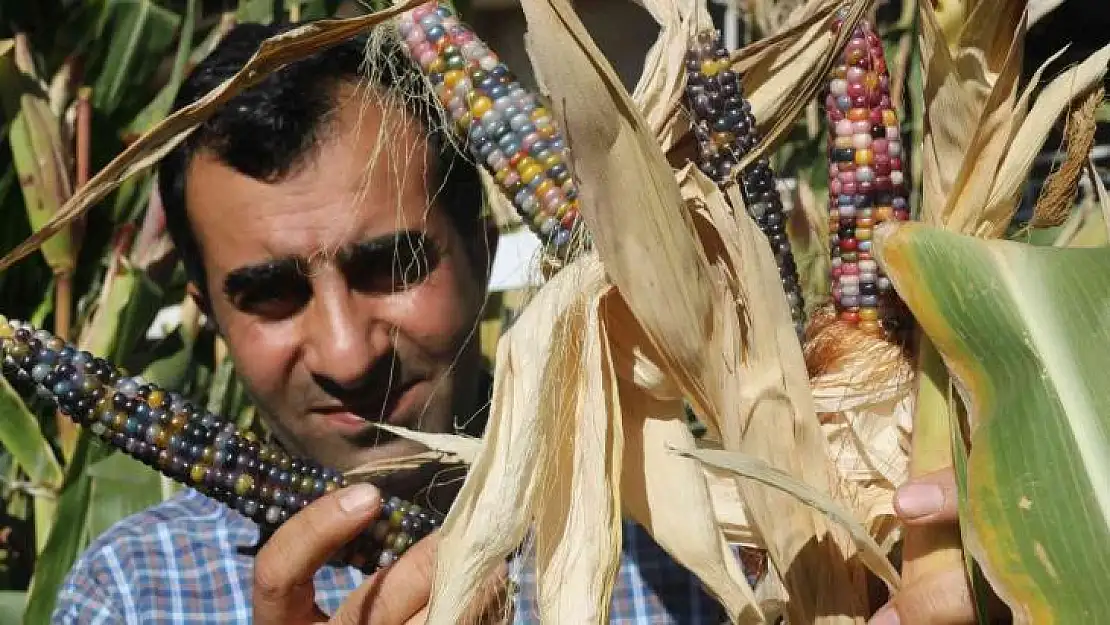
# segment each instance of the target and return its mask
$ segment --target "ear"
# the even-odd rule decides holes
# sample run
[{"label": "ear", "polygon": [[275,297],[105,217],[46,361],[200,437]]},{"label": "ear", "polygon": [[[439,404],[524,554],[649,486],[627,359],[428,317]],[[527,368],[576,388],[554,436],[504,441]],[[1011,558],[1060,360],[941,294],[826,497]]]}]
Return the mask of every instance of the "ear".
[{"label": "ear", "polygon": [[218,332],[218,327],[215,321],[215,318],[212,312],[211,302],[203,289],[198,286],[196,282],[190,280],[186,285],[186,291],[188,295],[197,305],[199,309],[206,319],[209,326]]}]

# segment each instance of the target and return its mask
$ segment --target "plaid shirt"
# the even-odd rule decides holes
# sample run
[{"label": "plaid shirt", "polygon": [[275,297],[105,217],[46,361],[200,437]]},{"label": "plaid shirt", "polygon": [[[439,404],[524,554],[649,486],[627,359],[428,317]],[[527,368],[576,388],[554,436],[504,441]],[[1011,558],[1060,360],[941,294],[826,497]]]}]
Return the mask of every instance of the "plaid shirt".
[{"label": "plaid shirt", "polygon": [[[258,528],[246,518],[188,488],[170,500],[123,520],[96,539],[75,565],[62,588],[52,622],[69,624],[160,623],[183,625],[251,622],[252,558],[235,553],[238,546],[255,544]],[[705,593],[697,579],[671,560],[637,524],[625,522],[621,568],[612,600],[611,622],[645,624],[716,624],[726,620],[721,607]],[[363,582],[363,576],[352,568],[324,567],[315,576],[318,606],[326,613],[334,613],[347,594]],[[512,575],[518,586],[515,623],[535,623],[535,581],[528,568],[515,562]]]}]

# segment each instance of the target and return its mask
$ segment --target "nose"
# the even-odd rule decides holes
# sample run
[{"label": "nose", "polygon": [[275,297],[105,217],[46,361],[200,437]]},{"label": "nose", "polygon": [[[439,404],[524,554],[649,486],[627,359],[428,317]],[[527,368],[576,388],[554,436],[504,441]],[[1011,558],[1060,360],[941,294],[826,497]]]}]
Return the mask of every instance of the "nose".
[{"label": "nose", "polygon": [[372,299],[352,292],[341,279],[333,277],[318,277],[313,287],[313,296],[302,318],[302,335],[304,343],[303,363],[312,375],[322,378],[343,389],[354,389],[363,384],[370,373],[390,350],[390,334],[387,325],[374,314],[375,304]]}]

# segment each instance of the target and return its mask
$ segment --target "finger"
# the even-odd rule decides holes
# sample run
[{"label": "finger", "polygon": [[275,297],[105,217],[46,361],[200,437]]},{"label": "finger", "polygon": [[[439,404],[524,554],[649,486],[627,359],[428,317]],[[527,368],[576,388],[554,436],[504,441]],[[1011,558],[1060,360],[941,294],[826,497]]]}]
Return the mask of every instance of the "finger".
[{"label": "finger", "polygon": [[976,621],[975,613],[965,572],[957,568],[928,576],[896,593],[892,600],[870,620],[868,625],[975,625]]},{"label": "finger", "polygon": [[380,505],[380,493],[371,484],[358,484],[319,498],[283,523],[256,556],[252,597],[255,622],[261,624],[273,623],[292,624],[315,622],[327,619],[315,605],[313,577],[334,553],[351,540],[376,515]]},{"label": "finger", "polygon": [[429,603],[438,534],[433,533],[414,544],[395,562],[387,568],[373,574],[345,600],[334,618],[334,622],[344,625],[400,625],[408,621]]},{"label": "finger", "polygon": [[894,507],[900,519],[906,524],[917,525],[955,522],[958,517],[958,491],[953,470],[949,468],[912,479],[899,488],[894,499]]}]

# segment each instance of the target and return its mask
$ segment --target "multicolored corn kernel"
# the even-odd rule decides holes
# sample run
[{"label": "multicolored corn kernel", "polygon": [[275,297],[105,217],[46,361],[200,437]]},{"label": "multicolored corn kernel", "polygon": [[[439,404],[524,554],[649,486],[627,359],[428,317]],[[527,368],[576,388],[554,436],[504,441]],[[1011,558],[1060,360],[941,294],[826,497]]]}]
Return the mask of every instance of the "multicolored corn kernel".
[{"label": "multicolored corn kernel", "polygon": [[[738,75],[731,70],[730,57],[718,31],[702,31],[689,49],[686,58],[687,79],[686,96],[699,146],[698,164],[702,172],[719,184],[727,183],[737,163],[760,141],[750,103],[744,98]],[[760,158],[741,173],[741,189],[749,213],[767,237],[779,268],[781,281],[799,337],[803,335],[805,320],[804,302],[794,258],[786,231],[786,216],[776,183],[774,172],[767,159]]]},{"label": "multicolored corn kernel", "polygon": [[831,256],[831,290],[839,318],[866,331],[890,335],[902,328],[907,314],[890,281],[882,272],[871,254],[871,239],[874,226],[887,220],[909,220],[908,197],[898,116],[892,108],[889,77],[881,40],[867,20],[860,20],[831,75],[825,99],[826,118],[829,125],[828,155],[829,161],[829,224]]},{"label": "multicolored corn kernel", "polygon": [[[238,431],[235,424],[191,404],[179,395],[125,374],[107,361],[80,350],[45,331],[0,317],[0,370],[18,392],[30,400],[51,402],[78,424],[87,427],[104,441],[165,475],[235,509],[259,525],[262,536],[270,534],[287,519],[321,495],[347,485],[342,473],[307,459],[294,457],[277,447],[260,442],[251,431]],[[367,572],[392,563],[412,544],[439,527],[442,516],[392,497],[384,503],[378,522],[384,529],[369,529],[352,541],[336,561],[356,566]]]},{"label": "multicolored corn kernel", "polygon": [[439,101],[455,123],[455,132],[465,141],[471,155],[490,173],[526,223],[563,259],[579,223],[578,188],[573,176],[569,151],[555,120],[535,95],[523,88],[509,69],[450,8],[432,1],[414,8],[399,17],[398,29],[408,55],[433,85]]}]

